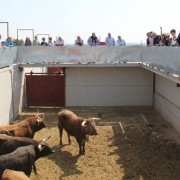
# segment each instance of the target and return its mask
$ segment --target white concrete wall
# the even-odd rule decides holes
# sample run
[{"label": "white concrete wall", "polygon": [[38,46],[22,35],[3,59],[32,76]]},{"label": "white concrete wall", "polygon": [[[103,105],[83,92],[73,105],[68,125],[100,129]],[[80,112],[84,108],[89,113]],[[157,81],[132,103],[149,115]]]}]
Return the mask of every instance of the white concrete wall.
[{"label": "white concrete wall", "polygon": [[6,125],[13,121],[23,110],[26,106],[26,96],[25,77],[25,73],[29,73],[31,70],[35,73],[47,72],[47,68],[31,68],[19,69],[16,64],[12,66],[1,69],[0,70],[0,125]]},{"label": "white concrete wall", "polygon": [[24,79],[24,71],[20,71],[20,69],[15,65],[16,66],[12,66],[4,68],[0,70],[0,85],[1,83],[0,90],[0,125],[6,125],[13,121],[21,112],[24,108],[26,105],[26,99]]},{"label": "white concrete wall", "polygon": [[8,124],[10,120],[12,120],[14,115],[13,114],[13,108],[12,91],[12,68],[5,68],[0,70],[0,125],[7,124]]},{"label": "white concrete wall", "polygon": [[66,68],[66,106],[131,106],[148,105],[152,105],[153,95],[153,73],[150,72],[141,68],[134,68],[130,67],[126,68],[124,67],[118,68],[114,67],[112,68]]},{"label": "white concrete wall", "polygon": [[157,111],[160,112],[163,117],[180,133],[180,87],[177,87],[175,83],[167,79],[162,77],[163,76],[156,75],[155,87],[154,106]]}]

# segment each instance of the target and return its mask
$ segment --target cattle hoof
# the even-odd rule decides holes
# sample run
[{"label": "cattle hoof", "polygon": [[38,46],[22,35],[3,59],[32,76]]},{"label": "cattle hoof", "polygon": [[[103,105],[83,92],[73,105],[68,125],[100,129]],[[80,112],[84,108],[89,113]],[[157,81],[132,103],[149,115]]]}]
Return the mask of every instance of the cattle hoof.
[{"label": "cattle hoof", "polygon": [[79,152],[79,155],[85,155],[85,153],[83,152]]},{"label": "cattle hoof", "polygon": [[61,143],[59,143],[58,146],[59,147],[63,146],[63,144]]}]

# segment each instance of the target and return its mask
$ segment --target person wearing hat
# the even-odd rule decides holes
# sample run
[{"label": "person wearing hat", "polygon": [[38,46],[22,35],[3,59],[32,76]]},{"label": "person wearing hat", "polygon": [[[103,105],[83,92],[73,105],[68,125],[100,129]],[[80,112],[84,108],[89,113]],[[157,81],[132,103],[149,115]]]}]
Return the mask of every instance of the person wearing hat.
[{"label": "person wearing hat", "polygon": [[125,40],[122,39],[120,35],[119,34],[118,39],[116,42],[117,46],[126,46],[126,44]]}]

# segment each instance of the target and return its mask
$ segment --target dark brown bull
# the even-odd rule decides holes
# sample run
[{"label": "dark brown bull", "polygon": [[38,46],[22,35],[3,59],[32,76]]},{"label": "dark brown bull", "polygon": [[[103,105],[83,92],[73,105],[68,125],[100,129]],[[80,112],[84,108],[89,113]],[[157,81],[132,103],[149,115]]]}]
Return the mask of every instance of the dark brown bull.
[{"label": "dark brown bull", "polygon": [[6,169],[2,175],[1,180],[30,180],[25,174],[24,172],[20,171],[16,171],[8,169]]},{"label": "dark brown bull", "polygon": [[79,146],[79,154],[85,154],[85,145],[86,135],[97,135],[97,132],[95,128],[95,123],[93,118],[89,118],[87,119],[78,116],[71,111],[64,109],[58,113],[58,125],[60,140],[60,145],[62,145],[62,138],[63,130],[64,128],[68,135],[69,144],[71,143],[70,138],[70,136],[74,136]]},{"label": "dark brown bull", "polygon": [[15,150],[19,147],[23,146],[32,145],[35,147],[36,157],[35,155],[35,160],[40,159],[38,158],[43,157],[51,154],[54,153],[54,150],[45,142],[48,138],[41,141],[37,141],[29,138],[23,137],[14,137],[3,134],[0,134],[0,155],[2,155],[13,152]]},{"label": "dark brown bull", "polygon": [[10,169],[18,171],[22,171],[28,176],[30,176],[32,169],[33,165],[34,167],[35,157],[35,150],[33,145],[29,145],[27,146],[23,146],[18,148],[14,151],[8,154],[2,155],[0,157],[0,177],[1,177],[3,173],[6,169]]},{"label": "dark brown bull", "polygon": [[37,115],[33,117],[29,117],[26,119],[18,123],[13,125],[1,126],[0,127],[0,134],[6,134],[10,136],[22,137],[26,137],[33,138],[35,133],[43,128],[47,127],[46,126],[43,120],[44,118],[44,116],[43,115],[43,119],[37,114]]}]

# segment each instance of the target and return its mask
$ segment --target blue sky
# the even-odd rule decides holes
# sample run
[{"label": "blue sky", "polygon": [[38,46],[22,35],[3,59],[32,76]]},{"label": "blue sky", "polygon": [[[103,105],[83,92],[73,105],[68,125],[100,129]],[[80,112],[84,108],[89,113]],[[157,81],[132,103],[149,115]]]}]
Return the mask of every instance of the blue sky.
[{"label": "blue sky", "polygon": [[[160,32],[160,26],[162,26],[164,32],[168,32],[174,28],[179,32],[180,30],[180,25],[179,21],[180,17],[179,8],[179,0],[173,0],[169,1],[161,0],[153,0],[149,1],[145,0],[7,0],[9,1],[0,0],[1,8],[1,15],[0,22],[9,22],[9,28],[10,34],[13,38],[17,38],[17,29],[34,29],[35,34],[50,34],[54,40],[57,36],[61,36],[64,39],[66,44],[73,44],[77,35],[80,35],[85,42],[92,33],[95,32],[97,36],[101,38],[103,42],[109,31],[116,40],[118,35],[121,35],[126,42],[131,43],[144,43],[146,39],[146,32],[151,31],[155,31],[158,35]],[[19,31],[19,39],[24,39],[29,35],[32,40],[32,31]],[[0,24],[0,34],[2,34],[2,39],[6,39],[6,28],[5,24]],[[39,40],[41,41],[42,36],[39,36]]]}]

